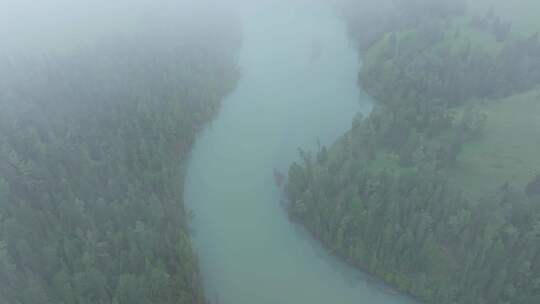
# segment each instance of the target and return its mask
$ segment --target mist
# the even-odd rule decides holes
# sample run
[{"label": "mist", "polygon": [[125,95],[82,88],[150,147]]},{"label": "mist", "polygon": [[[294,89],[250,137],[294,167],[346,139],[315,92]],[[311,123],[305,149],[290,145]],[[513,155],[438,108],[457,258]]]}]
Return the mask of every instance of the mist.
[{"label": "mist", "polygon": [[540,303],[540,43],[537,1],[467,0],[107,0],[0,0],[0,304],[17,304],[194,304],[325,304],[329,303],[416,304]]},{"label": "mist", "polygon": [[2,38],[2,51],[21,52],[32,52],[63,51],[77,48],[90,47],[101,41],[129,37],[154,36],[171,35],[177,35],[179,39],[188,35],[202,37],[209,35],[208,30],[220,23],[231,20],[230,15],[236,11],[238,6],[222,1],[205,0],[201,1],[182,0],[178,1],[168,0],[150,1],[146,0],[82,1],[57,0],[53,1],[42,0],[34,1],[29,0],[13,1],[2,0],[0,14],[0,34]]}]

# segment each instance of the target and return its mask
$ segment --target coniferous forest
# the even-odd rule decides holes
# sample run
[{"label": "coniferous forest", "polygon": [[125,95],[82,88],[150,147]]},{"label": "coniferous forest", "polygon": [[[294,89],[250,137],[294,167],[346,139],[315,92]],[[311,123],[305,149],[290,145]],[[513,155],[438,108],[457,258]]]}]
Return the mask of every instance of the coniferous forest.
[{"label": "coniferous forest", "polygon": [[218,111],[222,99],[234,88],[238,75],[235,57],[239,44],[239,30],[229,22],[211,30],[210,39],[173,33],[158,37],[144,36],[103,41],[94,47],[34,57],[26,56],[2,58],[0,72],[0,234],[0,302],[26,304],[67,303],[205,303],[196,257],[192,250],[187,228],[187,216],[182,203],[183,167],[196,134]]}]

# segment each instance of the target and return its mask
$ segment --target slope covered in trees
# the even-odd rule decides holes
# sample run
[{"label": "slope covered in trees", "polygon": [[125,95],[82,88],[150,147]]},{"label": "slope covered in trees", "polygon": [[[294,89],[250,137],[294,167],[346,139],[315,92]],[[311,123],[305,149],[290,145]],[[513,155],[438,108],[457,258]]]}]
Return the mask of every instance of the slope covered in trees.
[{"label": "slope covered in trees", "polygon": [[[316,152],[300,151],[301,161],[291,165],[286,189],[290,215],[304,225],[332,251],[398,288],[430,303],[539,303],[540,297],[540,198],[537,190],[539,167],[524,171],[518,182],[506,180],[472,196],[464,192],[463,184],[457,182],[467,173],[459,170],[462,151],[483,142],[485,133],[505,129],[499,118],[491,125],[488,109],[501,109],[499,98],[510,102],[514,97],[540,85],[540,43],[537,35],[521,36],[510,31],[511,26],[489,12],[480,16],[468,13],[464,2],[440,0],[418,0],[414,1],[395,1],[396,5],[378,6],[375,13],[356,2],[344,12],[352,35],[363,55],[364,64],[360,73],[360,84],[380,102],[368,118],[355,118],[350,131],[329,148],[323,146]],[[536,142],[534,124],[527,124],[534,128],[521,136],[521,141]],[[536,111],[538,100],[530,98],[523,111]],[[369,20],[376,20],[381,27],[364,27]],[[505,144],[504,138],[490,147]]]},{"label": "slope covered in trees", "polygon": [[238,74],[235,59],[239,39],[238,29],[228,22],[204,29],[211,32],[197,36],[169,34],[136,37],[101,43],[93,48],[86,48],[60,55],[44,55],[40,57],[7,57],[1,61],[0,86],[0,302],[26,304],[71,303],[205,303],[198,271],[197,260],[192,250],[186,226],[187,216],[182,205],[183,163],[197,132],[218,110],[220,101],[234,87]]}]

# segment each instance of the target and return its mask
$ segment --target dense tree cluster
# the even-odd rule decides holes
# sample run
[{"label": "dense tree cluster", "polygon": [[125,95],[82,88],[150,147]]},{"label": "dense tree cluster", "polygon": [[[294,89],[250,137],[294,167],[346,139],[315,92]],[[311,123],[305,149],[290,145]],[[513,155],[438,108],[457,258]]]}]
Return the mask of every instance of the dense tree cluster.
[{"label": "dense tree cluster", "polygon": [[[322,147],[314,154],[300,150],[301,161],[291,164],[286,188],[290,216],[304,225],[332,251],[358,266],[382,278],[387,282],[427,302],[440,304],[517,303],[531,304],[540,302],[540,211],[539,178],[535,179],[519,190],[507,183],[478,199],[467,198],[450,180],[450,173],[463,146],[481,136],[487,117],[475,108],[472,99],[506,96],[529,89],[539,83],[540,44],[536,35],[526,39],[510,36],[499,39],[499,49],[477,48],[451,26],[462,11],[442,0],[433,2],[423,10],[409,10],[393,7],[388,15],[395,20],[383,23],[384,30],[377,33],[357,27],[353,12],[347,11],[353,39],[361,39],[359,45],[365,56],[360,82],[380,103],[367,118],[354,118],[351,129],[329,148]],[[415,12],[424,12],[414,20],[409,16]]]},{"label": "dense tree cluster", "polygon": [[[294,163],[290,168],[287,189],[290,215],[303,224],[335,253],[345,258],[350,262],[382,278],[387,282],[430,303],[538,303],[540,292],[540,197],[505,185],[477,202],[470,201],[449,183],[446,168],[437,164],[449,162],[439,146],[432,152],[424,145],[412,145],[418,149],[412,154],[413,161],[403,164],[397,148],[384,148],[385,135],[370,135],[380,114],[376,114],[360,123],[329,149],[322,147],[314,158],[309,152],[302,151],[302,164]],[[373,167],[385,153],[395,155],[395,160],[383,169]],[[370,158],[371,149],[384,149],[375,151]]]},{"label": "dense tree cluster", "polygon": [[485,98],[506,97],[525,90],[531,89],[540,83],[540,40],[537,34],[527,38],[514,37],[501,43],[500,50],[493,51],[472,40],[446,21],[421,23],[407,30],[392,31],[386,34],[368,53],[369,58],[361,74],[361,82],[372,95],[383,102],[392,101],[416,92],[429,99],[440,99],[451,106],[462,104],[473,98]]},{"label": "dense tree cluster", "polygon": [[[465,17],[466,7],[464,1],[432,0],[398,1],[383,1],[371,8],[362,1],[353,1],[343,0],[346,6],[344,13],[352,38],[368,59],[360,75],[362,84],[368,92],[382,102],[387,102],[414,92],[421,92],[425,98],[440,99],[452,105],[460,104],[472,98],[484,98],[505,97],[532,88],[540,83],[540,42],[538,33],[527,38],[511,34],[511,22],[503,21],[491,11],[482,16]],[[494,41],[487,46],[478,36]]]},{"label": "dense tree cluster", "polygon": [[25,304],[96,303],[134,304],[139,303],[205,303],[196,261],[186,229],[187,220],[182,201],[182,166],[197,130],[216,113],[221,99],[232,89],[238,76],[235,60],[238,39],[236,30],[221,28],[220,39],[175,42],[175,37],[128,39],[102,44],[92,49],[85,49],[67,54],[21,59],[8,58],[2,61],[0,80],[0,302]]}]

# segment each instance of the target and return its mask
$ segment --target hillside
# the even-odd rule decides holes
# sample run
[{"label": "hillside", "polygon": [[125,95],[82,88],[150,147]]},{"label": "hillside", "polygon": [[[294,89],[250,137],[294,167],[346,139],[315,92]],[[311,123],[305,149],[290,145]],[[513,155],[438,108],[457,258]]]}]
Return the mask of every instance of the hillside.
[{"label": "hillside", "polygon": [[540,149],[540,90],[533,90],[523,93],[480,105],[476,108],[486,114],[488,118],[482,136],[477,140],[466,145],[458,158],[456,166],[452,172],[452,179],[469,194],[476,198],[496,187],[508,182],[518,188],[524,188],[540,171],[540,160],[538,156]]}]

